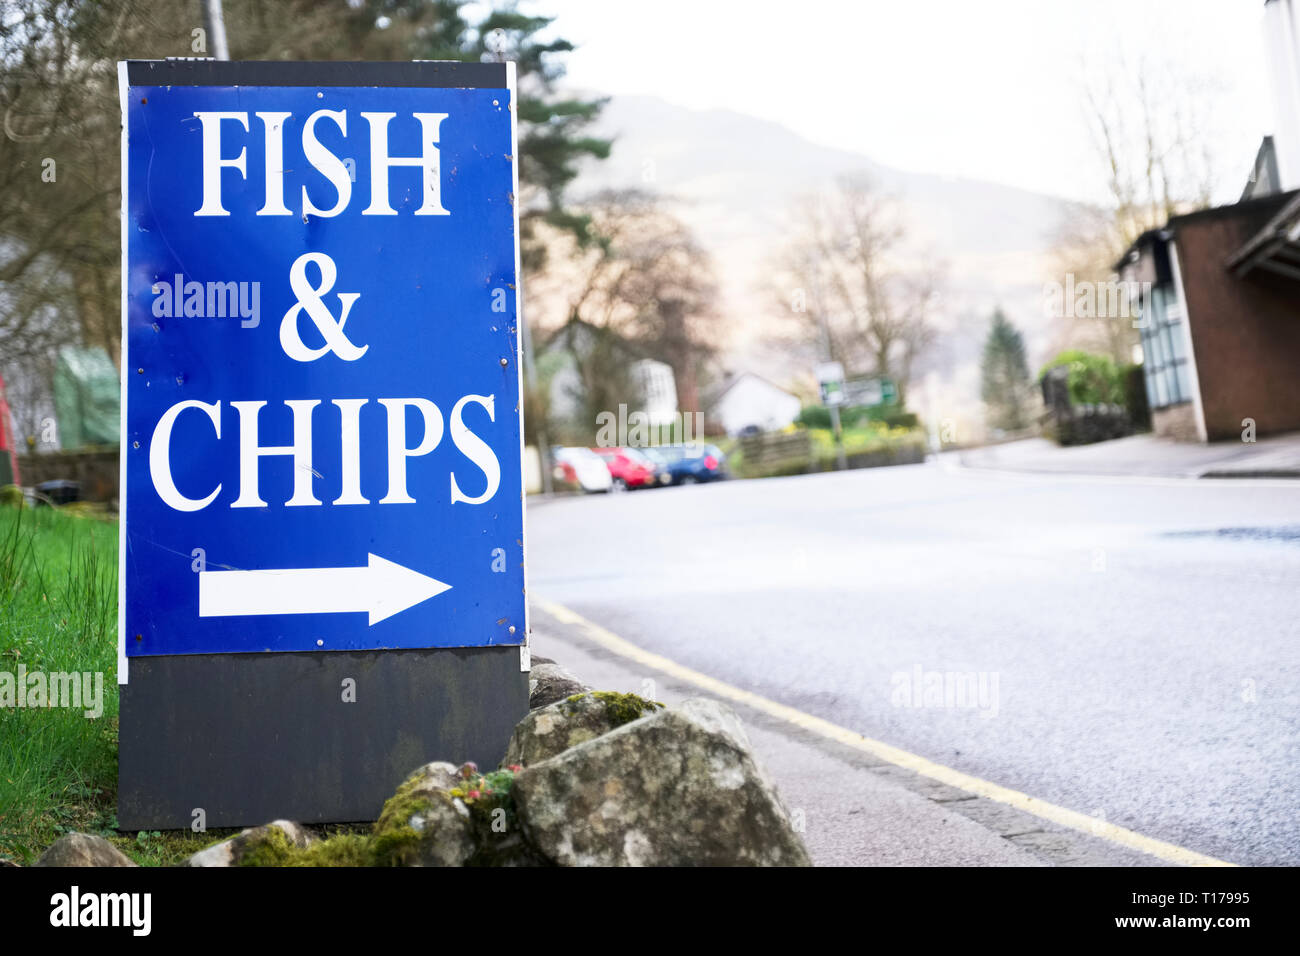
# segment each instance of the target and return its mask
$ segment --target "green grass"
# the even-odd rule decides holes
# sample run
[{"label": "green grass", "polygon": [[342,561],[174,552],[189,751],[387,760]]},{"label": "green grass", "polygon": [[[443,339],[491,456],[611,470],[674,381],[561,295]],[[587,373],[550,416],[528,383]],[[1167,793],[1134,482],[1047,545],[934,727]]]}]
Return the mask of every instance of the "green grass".
[{"label": "green grass", "polygon": [[0,670],[16,676],[20,663],[28,670],[103,673],[103,714],[89,720],[81,709],[0,707],[0,856],[28,863],[63,833],[72,830],[113,835],[116,778],[118,701],[116,677],[117,525],[48,508],[26,509],[0,508]]},{"label": "green grass", "polygon": [[178,864],[197,851],[239,833],[238,829],[214,830],[198,833],[184,830],[174,831],[144,831],[123,834],[106,827],[98,834],[109,839],[116,847],[141,866],[165,866]]}]

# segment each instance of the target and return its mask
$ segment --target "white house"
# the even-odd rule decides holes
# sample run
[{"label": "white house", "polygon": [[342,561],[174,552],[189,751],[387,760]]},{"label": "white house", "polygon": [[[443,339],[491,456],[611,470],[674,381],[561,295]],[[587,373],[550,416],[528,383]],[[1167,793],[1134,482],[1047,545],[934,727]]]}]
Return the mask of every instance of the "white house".
[{"label": "white house", "polygon": [[801,400],[793,393],[752,372],[743,372],[727,380],[713,396],[708,409],[709,417],[722,426],[729,435],[736,436],[749,429],[764,431],[776,431],[790,425],[798,415],[802,406]]}]

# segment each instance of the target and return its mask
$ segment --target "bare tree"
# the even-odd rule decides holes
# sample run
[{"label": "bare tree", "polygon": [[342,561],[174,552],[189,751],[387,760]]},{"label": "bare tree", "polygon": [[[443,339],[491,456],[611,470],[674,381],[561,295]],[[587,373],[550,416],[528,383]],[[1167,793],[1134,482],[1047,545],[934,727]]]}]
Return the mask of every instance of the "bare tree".
[{"label": "bare tree", "polygon": [[1210,205],[1217,178],[1216,164],[1206,136],[1206,83],[1169,66],[1157,68],[1145,57],[1131,66],[1122,57],[1084,84],[1085,113],[1096,154],[1103,168],[1107,190],[1112,252],[1116,257],[1143,232],[1163,225],[1172,216]]},{"label": "bare tree", "polygon": [[[1208,133],[1218,91],[1211,81],[1180,66],[1174,60],[1158,63],[1146,56],[1130,60],[1121,50],[1096,60],[1092,69],[1082,66],[1081,104],[1106,194],[1102,204],[1073,203],[1062,220],[1054,256],[1059,275],[1071,274],[1077,282],[1105,283],[1114,279],[1114,264],[1143,232],[1162,227],[1171,217],[1210,206],[1220,175],[1220,166]],[[1073,315],[1056,340],[1059,347],[1078,346],[1104,352],[1118,362],[1127,363],[1138,337],[1130,313]]]},{"label": "bare tree", "polygon": [[699,383],[704,364],[715,354],[719,314],[717,310],[718,291],[709,256],[684,223],[653,201],[639,211],[636,232],[619,249],[629,265],[627,292],[637,311],[631,334],[645,354],[669,364],[674,371],[678,409],[684,412],[700,411]]},{"label": "bare tree", "polygon": [[[0,369],[11,381],[27,383],[22,393],[43,394],[39,381],[54,351],[69,344],[103,348],[116,365],[120,363],[120,125],[116,61],[129,58],[144,59],[208,54],[201,4],[192,0],[0,0]],[[226,0],[225,11],[233,51],[246,59],[410,57],[424,33],[446,19],[446,10],[435,5],[303,0]]]},{"label": "bare tree", "polygon": [[702,364],[713,354],[716,323],[716,289],[708,257],[685,226],[654,195],[634,190],[602,192],[580,206],[581,215],[590,216],[592,239],[584,244],[570,233],[552,231],[552,268],[532,287],[535,295],[550,300],[552,322],[547,341],[568,351],[580,381],[580,403],[591,421],[597,412],[614,408],[631,394],[630,365],[640,357],[664,361],[674,369],[680,410],[694,411],[699,409],[698,382]]},{"label": "bare tree", "polygon": [[902,403],[916,363],[937,338],[933,319],[945,280],[945,268],[913,248],[895,201],[879,192],[867,178],[854,176],[840,179],[831,192],[807,197],[796,211],[793,237],[779,259],[780,274],[775,281],[801,326],[804,339],[821,345],[822,356],[841,362],[851,372],[867,372],[893,379]]}]

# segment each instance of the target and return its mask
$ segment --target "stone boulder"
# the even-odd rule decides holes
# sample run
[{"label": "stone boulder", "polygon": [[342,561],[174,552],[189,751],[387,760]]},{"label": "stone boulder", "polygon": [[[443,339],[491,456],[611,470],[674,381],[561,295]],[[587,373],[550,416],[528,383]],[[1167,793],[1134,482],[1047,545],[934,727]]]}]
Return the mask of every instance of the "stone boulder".
[{"label": "stone boulder", "polygon": [[569,866],[659,866],[810,865],[808,854],[773,786],[755,760],[739,718],[727,707],[713,700],[691,699],[674,709],[654,712],[569,748],[522,771],[515,781],[513,796],[525,836],[533,848],[552,863]]},{"label": "stone boulder", "polygon": [[133,867],[138,866],[107,840],[98,836],[75,832],[61,837],[45,851],[33,865],[39,867]]},{"label": "stone boulder", "polygon": [[306,849],[312,842],[312,836],[300,824],[286,820],[277,820],[265,825],[245,829],[235,836],[206,848],[190,856],[184,865],[191,867],[231,867],[253,865],[278,865],[281,857],[288,848]]},{"label": "stone boulder", "polygon": [[469,809],[464,802],[450,793],[463,781],[459,769],[450,763],[434,762],[417,769],[386,803],[374,829],[371,848],[375,865],[386,866],[438,867],[464,865],[476,851],[474,828]]},{"label": "stone boulder", "polygon": [[581,692],[539,709],[533,710],[516,725],[508,745],[503,765],[530,765],[550,758],[576,745],[591,740],[663,706],[633,695],[608,692]]},{"label": "stone boulder", "polygon": [[571,696],[589,691],[591,689],[583,684],[571,673],[552,662],[540,663],[535,659],[529,678],[530,683],[529,708],[533,710],[548,706]]}]

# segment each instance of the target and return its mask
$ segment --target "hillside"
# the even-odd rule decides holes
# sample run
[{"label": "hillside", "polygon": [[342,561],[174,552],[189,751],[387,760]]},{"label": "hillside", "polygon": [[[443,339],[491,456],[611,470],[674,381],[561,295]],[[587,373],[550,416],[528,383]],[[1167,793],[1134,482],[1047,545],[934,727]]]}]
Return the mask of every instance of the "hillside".
[{"label": "hillside", "polygon": [[950,278],[941,321],[945,334],[926,368],[940,405],[966,405],[977,399],[977,360],[991,310],[999,303],[1026,335],[1032,363],[1046,357],[1054,333],[1041,305],[1043,283],[1050,275],[1049,253],[1069,205],[1066,201],[994,183],[910,173],[883,166],[863,156],[811,143],[781,125],[730,111],[685,109],[653,97],[627,96],[611,99],[603,115],[600,132],[616,139],[612,158],[583,170],[577,194],[607,188],[650,187],[676,201],[676,208],[713,255],[724,293],[730,368],[751,368],[779,381],[791,382],[808,373],[804,357],[770,345],[786,326],[761,286],[766,267],[781,244],[784,225],[800,196],[827,185],[843,173],[868,173],[884,192],[896,197],[909,224],[917,255],[946,261]]}]

